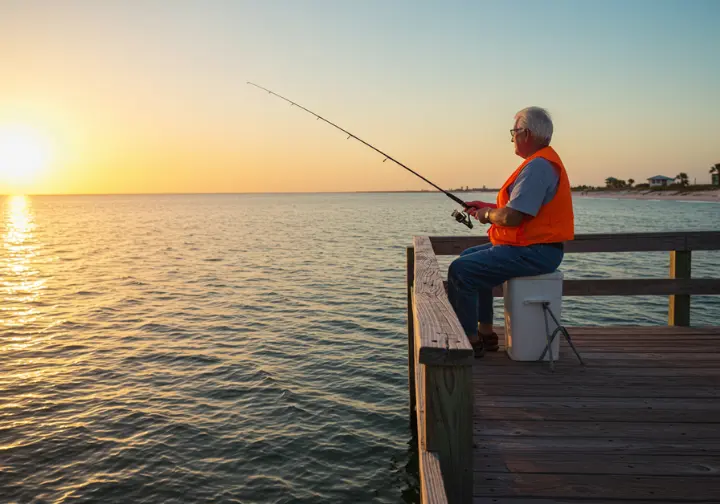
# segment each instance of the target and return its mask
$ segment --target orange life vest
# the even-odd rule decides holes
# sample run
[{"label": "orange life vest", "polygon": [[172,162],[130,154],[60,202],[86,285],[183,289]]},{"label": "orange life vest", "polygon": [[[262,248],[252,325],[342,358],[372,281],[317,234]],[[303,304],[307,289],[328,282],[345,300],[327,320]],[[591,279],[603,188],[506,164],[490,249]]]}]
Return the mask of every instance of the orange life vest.
[{"label": "orange life vest", "polygon": [[542,205],[536,217],[526,216],[518,227],[510,227],[493,224],[487,232],[493,245],[527,246],[532,244],[543,243],[563,242],[574,238],[574,218],[570,183],[564,165],[555,150],[548,146],[541,149],[526,159],[508,179],[500,190],[497,197],[497,208],[502,208],[506,206],[510,198],[508,188],[517,178],[525,166],[534,159],[539,157],[548,160],[558,172],[559,182],[555,196],[547,203]]}]

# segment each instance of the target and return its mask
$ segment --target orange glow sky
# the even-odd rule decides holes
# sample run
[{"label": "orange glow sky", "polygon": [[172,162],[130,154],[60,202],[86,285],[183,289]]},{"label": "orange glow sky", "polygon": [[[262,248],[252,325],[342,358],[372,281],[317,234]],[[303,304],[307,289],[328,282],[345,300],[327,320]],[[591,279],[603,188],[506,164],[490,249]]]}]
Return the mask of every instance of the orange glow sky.
[{"label": "orange glow sky", "polygon": [[606,177],[643,179],[658,174],[673,176],[683,170],[699,183],[709,183],[708,167],[720,161],[717,133],[720,35],[716,27],[720,3],[712,1],[504,2],[340,1],[244,1],[52,2],[5,0],[0,5],[0,125],[21,125],[49,153],[43,167],[23,182],[0,173],[0,193],[109,193],[335,191],[430,189],[425,183],[327,125],[245,83],[250,79],[314,110],[380,148],[443,187],[498,187],[517,165],[508,134],[516,111],[531,104],[547,107],[555,119],[554,145],[563,157],[573,184],[602,185]]}]

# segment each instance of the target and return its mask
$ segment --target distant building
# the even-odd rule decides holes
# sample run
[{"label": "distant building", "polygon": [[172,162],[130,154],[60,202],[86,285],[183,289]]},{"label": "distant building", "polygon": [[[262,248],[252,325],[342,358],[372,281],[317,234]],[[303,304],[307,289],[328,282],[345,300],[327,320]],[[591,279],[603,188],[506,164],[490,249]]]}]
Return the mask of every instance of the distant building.
[{"label": "distant building", "polygon": [[673,182],[675,178],[668,177],[660,175],[658,175],[647,179],[649,183],[650,187],[657,187],[666,186]]}]

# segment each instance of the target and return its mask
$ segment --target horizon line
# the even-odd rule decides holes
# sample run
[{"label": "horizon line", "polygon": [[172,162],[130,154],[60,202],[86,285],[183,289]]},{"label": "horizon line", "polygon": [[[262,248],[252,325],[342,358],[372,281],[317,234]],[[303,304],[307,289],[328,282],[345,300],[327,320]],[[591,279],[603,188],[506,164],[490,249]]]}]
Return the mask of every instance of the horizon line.
[{"label": "horizon line", "polygon": [[[20,196],[27,196],[31,197],[46,196],[130,196],[153,195],[253,195],[276,194],[356,194],[379,193],[438,193],[443,194],[443,192],[435,189],[425,189],[421,190],[378,190],[356,191],[276,191],[254,192],[143,192],[131,193],[127,192],[109,193],[29,193],[0,194],[1,197]],[[452,190],[455,192],[496,192],[500,189],[471,189],[466,191],[467,190]]]}]

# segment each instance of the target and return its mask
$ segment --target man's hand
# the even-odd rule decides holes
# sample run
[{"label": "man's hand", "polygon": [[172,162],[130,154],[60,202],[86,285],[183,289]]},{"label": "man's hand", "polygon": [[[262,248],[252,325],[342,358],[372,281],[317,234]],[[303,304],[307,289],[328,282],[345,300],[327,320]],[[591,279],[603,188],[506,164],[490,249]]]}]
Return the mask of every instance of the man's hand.
[{"label": "man's hand", "polygon": [[467,213],[472,216],[479,220],[481,215],[484,214],[486,208],[496,208],[496,205],[494,203],[490,203],[479,200],[465,203],[469,206],[466,210]]},{"label": "man's hand", "polygon": [[487,208],[478,209],[476,217],[482,224],[486,224],[490,223],[489,216],[489,212],[490,208],[485,207]]},{"label": "man's hand", "polygon": [[474,201],[466,202],[467,206],[473,208],[478,209],[487,208],[485,207],[495,208],[497,204],[481,201],[482,200],[478,200]]}]

